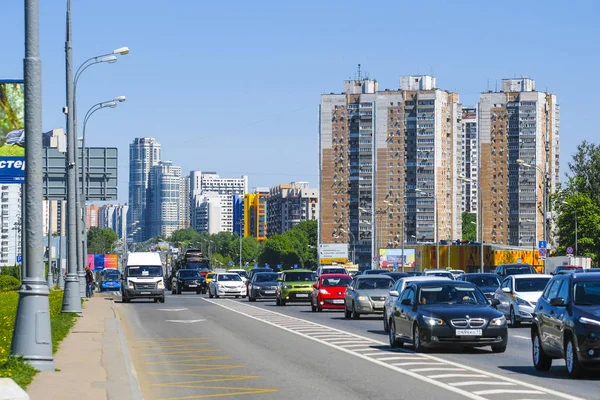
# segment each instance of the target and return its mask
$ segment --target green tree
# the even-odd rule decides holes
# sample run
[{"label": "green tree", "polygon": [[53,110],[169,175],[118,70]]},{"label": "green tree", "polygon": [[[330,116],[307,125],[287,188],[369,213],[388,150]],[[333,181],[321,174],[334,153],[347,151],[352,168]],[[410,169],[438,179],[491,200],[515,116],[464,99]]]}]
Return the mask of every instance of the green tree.
[{"label": "green tree", "polygon": [[181,229],[173,232],[169,238],[169,242],[175,246],[180,247],[178,246],[184,247],[183,244],[189,244],[198,241],[201,236],[195,229],[191,228],[187,228],[185,229]]},{"label": "green tree", "polygon": [[88,232],[88,254],[104,254],[110,251],[113,246],[118,240],[118,235],[110,228],[103,228],[91,227]]},{"label": "green tree", "polygon": [[259,257],[259,264],[268,264],[274,267],[279,264],[286,265],[289,260],[289,255],[292,251],[292,247],[289,238],[283,235],[275,235],[266,239],[261,253]]},{"label": "green tree", "polygon": [[[559,239],[557,251],[558,254],[566,254],[566,247],[577,247],[577,255],[591,258],[595,264],[600,260],[600,206],[597,205],[589,194],[580,192],[568,195],[563,192],[564,196],[558,197],[555,206],[559,213],[556,222]],[[575,246],[575,224],[577,221],[577,246]]]},{"label": "green tree", "polygon": [[472,213],[468,212],[462,212],[462,240],[471,241],[475,241],[477,238],[477,234],[476,215]]},{"label": "green tree", "polygon": [[573,157],[573,161],[568,164],[571,174],[567,185],[571,193],[587,193],[594,203],[600,206],[600,145],[590,143],[583,141],[577,148],[575,155]]}]

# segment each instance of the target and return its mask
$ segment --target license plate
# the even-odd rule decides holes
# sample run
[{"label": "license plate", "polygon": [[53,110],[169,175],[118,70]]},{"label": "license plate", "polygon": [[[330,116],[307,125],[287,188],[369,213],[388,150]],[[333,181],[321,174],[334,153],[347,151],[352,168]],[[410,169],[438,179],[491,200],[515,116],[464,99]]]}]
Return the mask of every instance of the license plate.
[{"label": "license plate", "polygon": [[267,290],[263,292],[266,294],[274,294],[277,292],[274,290]]},{"label": "license plate", "polygon": [[482,334],[482,330],[480,329],[460,329],[456,330],[456,335],[459,336],[481,336]]},{"label": "license plate", "polygon": [[151,292],[141,292],[142,295],[147,295],[151,294]]},{"label": "license plate", "polygon": [[197,285],[193,284],[195,285],[188,285],[188,287],[197,287]]},{"label": "license plate", "polygon": [[336,304],[344,304],[344,300],[342,299],[338,299],[340,300],[333,300],[333,303]]},{"label": "license plate", "polygon": [[298,297],[306,298],[310,295],[306,294],[296,294],[296,297]]}]

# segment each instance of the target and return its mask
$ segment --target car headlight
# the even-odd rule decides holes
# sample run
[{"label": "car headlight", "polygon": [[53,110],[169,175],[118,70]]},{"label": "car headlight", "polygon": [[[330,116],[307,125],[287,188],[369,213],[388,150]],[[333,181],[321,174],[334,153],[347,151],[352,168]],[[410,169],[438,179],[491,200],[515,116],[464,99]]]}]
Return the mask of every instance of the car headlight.
[{"label": "car headlight", "polygon": [[157,288],[160,289],[164,289],[164,283],[163,281],[159,281],[157,285]]},{"label": "car headlight", "polygon": [[289,285],[284,285],[284,289],[290,289],[293,287]]},{"label": "car headlight", "polygon": [[515,299],[517,304],[518,305],[527,306],[531,307],[531,304],[527,301],[517,296]]},{"label": "car headlight", "polygon": [[327,295],[330,293],[325,289],[320,289],[319,292],[322,294]]},{"label": "car headlight", "polygon": [[358,296],[358,300],[361,301],[365,301],[367,300],[367,296]]},{"label": "car headlight", "polygon": [[217,284],[218,289],[219,288],[223,288],[223,285],[221,284]]},{"label": "car headlight", "polygon": [[130,289],[134,289],[134,284],[131,282],[128,283],[128,288]]},{"label": "car headlight", "polygon": [[579,320],[581,323],[589,325],[600,326],[600,321],[598,320],[588,318],[584,317],[580,317]]},{"label": "car headlight", "polygon": [[440,326],[444,324],[443,320],[438,318],[423,316],[423,321],[429,325],[432,326]]},{"label": "car headlight", "polygon": [[490,325],[495,326],[502,326],[506,324],[506,318],[503,316],[491,320]]}]

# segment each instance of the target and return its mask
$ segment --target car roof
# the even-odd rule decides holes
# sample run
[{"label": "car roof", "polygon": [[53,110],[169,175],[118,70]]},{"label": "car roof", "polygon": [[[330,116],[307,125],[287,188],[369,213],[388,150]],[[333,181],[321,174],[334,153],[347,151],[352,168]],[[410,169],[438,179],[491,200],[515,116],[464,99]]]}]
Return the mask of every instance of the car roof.
[{"label": "car roof", "polygon": [[502,266],[505,267],[533,267],[529,264],[501,264],[497,266],[500,267]]},{"label": "car roof", "polygon": [[314,271],[306,269],[293,269],[291,270],[282,271],[285,273],[298,272],[308,272],[313,273]]},{"label": "car roof", "polygon": [[498,277],[498,274],[496,273],[484,273],[478,272],[476,273],[466,273],[462,275],[465,276],[493,276]]},{"label": "car roof", "polygon": [[277,272],[271,271],[261,271],[257,272],[253,275],[260,275],[273,274],[277,274]]},{"label": "car roof", "polygon": [[323,274],[319,277],[324,278],[333,278],[346,277],[351,278],[349,274]]},{"label": "car roof", "polygon": [[[578,273],[574,273],[566,275],[569,276],[573,279],[573,280],[578,282],[581,281],[599,281],[600,279],[600,272],[590,272],[586,273],[580,272]],[[565,276],[565,275],[558,275],[561,276]]]},{"label": "car roof", "polygon": [[435,281],[442,280],[451,281],[448,277],[430,276],[408,276],[410,277],[406,277],[399,279],[404,282],[411,283],[409,282],[424,281]]},{"label": "car roof", "polygon": [[236,273],[225,272],[221,273],[217,273],[217,275],[229,275],[240,276]]},{"label": "car roof", "polygon": [[552,276],[551,275],[543,274],[522,274],[518,275],[512,275],[508,276],[511,277],[515,279],[537,278],[552,278]]},{"label": "car roof", "polygon": [[368,275],[359,275],[355,277],[355,281],[357,279],[361,280],[370,279],[377,279],[386,278],[392,280],[392,279],[389,275],[379,274],[370,274]]},{"label": "car roof", "polygon": [[458,285],[465,286],[475,286],[473,283],[465,281],[460,281],[448,279],[443,279],[439,280],[428,280],[412,282],[410,283],[420,287],[429,284],[434,284],[438,285],[439,284],[445,286],[450,286],[450,285],[454,286]]}]

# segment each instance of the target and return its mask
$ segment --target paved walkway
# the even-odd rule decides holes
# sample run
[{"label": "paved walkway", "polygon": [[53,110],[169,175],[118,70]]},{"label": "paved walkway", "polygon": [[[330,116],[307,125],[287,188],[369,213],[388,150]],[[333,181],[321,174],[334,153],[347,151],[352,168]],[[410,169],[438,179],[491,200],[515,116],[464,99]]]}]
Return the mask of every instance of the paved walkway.
[{"label": "paved walkway", "polygon": [[83,317],[79,318],[70,334],[60,345],[59,349],[55,355],[54,364],[57,372],[39,372],[27,390],[31,400],[48,400],[52,399],[71,400],[80,400],[141,399],[137,382],[132,374],[131,363],[121,326],[114,309],[114,304],[110,296],[96,293],[94,297],[84,303]]}]

